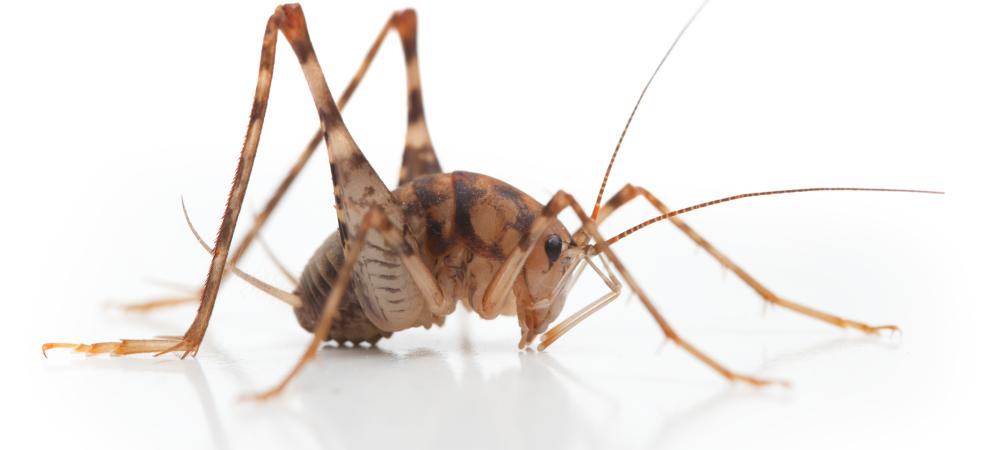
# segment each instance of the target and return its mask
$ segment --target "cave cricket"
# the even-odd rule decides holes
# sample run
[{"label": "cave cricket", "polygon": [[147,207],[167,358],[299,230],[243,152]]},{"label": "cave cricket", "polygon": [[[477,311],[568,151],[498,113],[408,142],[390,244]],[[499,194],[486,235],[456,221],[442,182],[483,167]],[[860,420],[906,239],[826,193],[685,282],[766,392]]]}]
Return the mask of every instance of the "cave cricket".
[{"label": "cave cricket", "polygon": [[[192,231],[212,258],[204,288],[191,297],[156,300],[132,308],[142,310],[195,301],[200,304],[193,322],[182,336],[83,344],[45,343],[41,349],[66,348],[89,354],[181,353],[181,358],[196,354],[203,341],[223,278],[232,273],[291,306],[298,320],[314,336],[299,360],[280,384],[253,396],[261,400],[279,394],[327,340],[373,344],[405,328],[440,326],[460,302],[486,320],[513,314],[520,324],[520,348],[525,348],[541,335],[537,349],[544,350],[573,327],[620,296],[624,281],[668,339],[730,381],[760,386],[775,382],[731,371],[677,333],[632,276],[611,246],[634,232],[659,221],[668,220],[769,303],[841,327],[872,333],[897,329],[891,325],[872,326],[824,312],[784,299],[762,285],[677,217],[700,208],[754,196],[834,190],[938,193],[931,191],[855,188],[808,188],[740,194],[672,211],[648,190],[628,184],[601,204],[608,178],[628,127],[649,85],[681,37],[708,2],[703,2],[678,34],[641,92],[614,150],[592,211],[588,214],[573,196],[560,190],[544,205],[504,181],[471,172],[443,172],[430,139],[424,112],[416,46],[417,18],[413,10],[396,11],[385,23],[351,82],[335,103],[313,49],[301,8],[297,4],[280,5],[266,23],[258,79],[245,140],[214,247],[203,241],[184,212]],[[310,259],[300,278],[284,272],[298,287],[289,293],[241,271],[237,265],[309,158],[325,139],[339,226]],[[267,107],[279,33],[289,42],[303,71],[322,125],[237,245],[230,251],[253,165]],[[408,120],[398,188],[390,192],[356,144],[341,115],[386,37],[394,30],[401,40],[405,61],[408,92]],[[636,199],[646,199],[661,214],[605,240],[597,227],[622,205]],[[554,325],[575,282],[587,266],[594,270],[609,289],[601,297]],[[582,223],[572,234],[559,220],[557,215],[568,208]]]}]

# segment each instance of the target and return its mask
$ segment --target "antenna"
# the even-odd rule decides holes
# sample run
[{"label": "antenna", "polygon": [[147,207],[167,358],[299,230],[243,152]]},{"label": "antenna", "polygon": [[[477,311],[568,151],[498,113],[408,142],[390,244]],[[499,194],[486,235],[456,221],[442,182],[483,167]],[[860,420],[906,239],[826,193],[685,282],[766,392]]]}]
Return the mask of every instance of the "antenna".
[{"label": "antenna", "polygon": [[694,205],[687,207],[654,217],[630,228],[609,239],[605,240],[608,246],[641,229],[660,221],[679,215],[710,206],[750,197],[797,193],[823,191],[851,191],[884,192],[918,193],[923,194],[944,194],[944,192],[938,191],[903,189],[865,188],[841,187],[820,187],[818,188],[809,188],[769,191],[740,194]]},{"label": "antenna", "polygon": [[625,136],[640,104],[655,77],[686,31],[691,25],[696,18],[707,5],[709,0],[704,0],[699,7],[692,15],[677,35],[661,59],[642,90],[630,114],[623,130],[618,140],[606,170],[591,216],[591,220],[596,220],[600,210],[601,201],[606,188],[610,173]]}]

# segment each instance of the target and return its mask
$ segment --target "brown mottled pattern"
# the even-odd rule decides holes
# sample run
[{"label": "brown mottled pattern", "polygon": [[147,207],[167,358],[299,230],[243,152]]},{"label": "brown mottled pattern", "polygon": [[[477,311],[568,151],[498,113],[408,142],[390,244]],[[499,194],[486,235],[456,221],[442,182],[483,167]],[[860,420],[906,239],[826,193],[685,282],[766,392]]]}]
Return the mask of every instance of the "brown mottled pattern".
[{"label": "brown mottled pattern", "polygon": [[[463,243],[480,256],[485,256],[497,259],[503,259],[505,255],[499,245],[492,241],[503,218],[496,209],[479,208],[486,205],[489,187],[486,182],[473,174],[462,172],[457,172],[452,174],[455,202],[454,221],[456,233]],[[478,231],[473,223],[473,216],[481,226]],[[487,233],[488,242],[481,233]]]},{"label": "brown mottled pattern", "polygon": [[[345,244],[356,234],[361,214],[376,205],[384,209],[391,223],[400,226],[404,215],[394,206],[392,197],[351,138],[335,105],[328,101],[329,93],[316,60],[301,13],[297,6],[290,6],[279,10],[286,25],[281,31],[286,35],[303,68],[326,132],[331,174],[335,187],[335,197],[338,207],[339,236]],[[357,86],[389,30],[394,28],[400,36],[406,59],[409,112],[404,168],[409,167],[411,175],[440,172],[426,129],[416,57],[416,14],[411,10],[396,12],[386,23],[351,83],[344,92],[343,98],[348,98]],[[407,275],[403,273],[398,257],[391,252],[372,253],[369,249],[384,248],[385,240],[373,232],[368,239],[353,278],[359,289],[366,291],[373,304],[378,304],[379,291],[384,295],[395,294],[405,297],[415,297],[412,289],[403,289]],[[404,240],[398,247],[404,256],[416,252],[411,242]],[[372,312],[386,320],[390,320],[383,309]],[[387,276],[386,269],[400,273]],[[396,318],[395,322],[408,322],[408,319]],[[383,285],[387,282],[395,282],[393,286]],[[397,313],[408,310],[396,308]]]},{"label": "brown mottled pattern", "polygon": [[466,172],[453,172],[453,181],[456,199],[455,226],[458,233],[467,245],[479,255],[502,260],[517,246],[541,212],[542,205],[526,194],[508,184],[490,177]]},{"label": "brown mottled pattern", "polygon": [[[346,239],[357,236],[365,214],[374,207],[381,207],[392,229],[402,229],[403,212],[380,178],[368,162],[349,132],[333,100],[319,64],[313,52],[304,23],[298,23],[302,13],[296,10],[289,21],[297,26],[282,29],[299,58],[317,109],[325,130],[328,154],[331,164],[332,176],[335,180],[335,194],[338,210],[338,220],[346,251],[353,241]],[[361,305],[370,319],[384,331],[410,327],[422,314],[422,296],[407,271],[400,268],[391,269],[386,266],[401,264],[401,255],[379,252],[374,246],[388,247],[385,236],[380,233],[369,233],[365,241],[375,246],[366,245],[362,248],[357,266],[351,270],[354,288],[361,296]],[[390,280],[380,277],[389,271],[398,275],[398,279]],[[405,251],[405,244],[396,247]]]},{"label": "brown mottled pattern", "polygon": [[[481,302],[488,285],[500,269],[503,262],[518,246],[536,218],[541,216],[542,205],[526,194],[504,182],[485,175],[466,172],[455,172],[448,174],[426,175],[400,187],[394,193],[402,206],[409,226],[418,242],[424,242],[421,251],[425,263],[432,269],[444,293],[451,298],[465,302],[482,314]],[[501,310],[507,314],[514,313],[514,298],[506,298]]]},{"label": "brown mottled pattern", "polygon": [[[671,341],[728,379],[762,386],[772,382],[732,372],[679,336],[636,282],[609,245],[644,227],[667,218],[760,294],[766,301],[832,324],[872,333],[897,329],[890,325],[874,327],[819,311],[782,299],[766,289],[675,216],[709,206],[748,197],[814,191],[940,192],[901,189],[815,188],[750,193],[703,203],[672,212],[646,190],[628,185],[600,208],[611,169],[636,110],[657,71],[707,0],[685,25],[643,89],[620,136],[602,182],[593,211],[589,217],[573,197],[561,190],[544,206],[501,180],[466,172],[442,173],[427,131],[416,52],[416,16],[412,9],[395,13],[387,22],[342,98],[345,103],[363,76],[389,29],[399,32],[406,60],[408,122],[399,190],[391,194],[351,137],[328,88],[313,50],[300,6],[293,4],[278,7],[266,26],[261,53],[258,80],[244,144],[213,251],[213,256],[198,312],[183,339],[127,340],[89,344],[46,343],[42,348],[72,348],[83,352],[116,354],[182,352],[184,357],[199,349],[227,266],[228,254],[253,165],[267,107],[278,31],[284,34],[297,57],[315,103],[326,140],[340,232],[329,237],[308,262],[295,293],[302,302],[294,312],[302,327],[315,332],[309,347],[283,382],[260,398],[279,393],[318,349],[322,339],[372,343],[398,329],[442,323],[459,298],[487,319],[516,309],[521,323],[523,348],[559,314],[565,297],[560,287],[580,258],[603,254]],[[606,241],[596,226],[625,202],[642,195],[662,213]],[[319,138],[314,138],[233,255],[238,260],[299,171]],[[572,240],[556,216],[569,207],[583,224]],[[552,233],[563,243],[561,253],[538,243]],[[574,320],[572,316],[555,328]]]}]

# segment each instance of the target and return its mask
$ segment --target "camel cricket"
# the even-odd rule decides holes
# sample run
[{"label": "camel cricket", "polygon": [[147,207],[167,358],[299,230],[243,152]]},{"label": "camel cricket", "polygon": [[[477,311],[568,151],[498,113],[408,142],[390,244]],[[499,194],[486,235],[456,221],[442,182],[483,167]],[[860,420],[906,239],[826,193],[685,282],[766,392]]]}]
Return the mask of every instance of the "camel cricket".
[{"label": "camel cricket", "polygon": [[[540,335],[539,350],[546,348],[580,322],[618,297],[622,289],[615,272],[639,299],[667,338],[729,380],[759,386],[774,382],[733,372],[680,336],[635,281],[611,246],[633,232],[659,221],[667,219],[758,293],[765,301],[837,326],[869,333],[897,329],[892,325],[872,326],[816,310],[785,299],[768,290],[677,217],[682,214],[711,205],[754,196],[825,190],[883,191],[937,193],[932,191],[850,188],[812,188],[742,194],[671,211],[648,190],[628,184],[602,205],[601,201],[613,162],[639,102],[633,109],[612,156],[592,212],[588,215],[574,197],[560,190],[544,205],[504,181],[470,172],[443,173],[430,139],[423,107],[416,44],[416,16],[413,10],[396,11],[386,22],[350,84],[335,103],[313,49],[301,8],[295,4],[279,6],[267,22],[263,40],[257,85],[244,144],[214,248],[200,242],[213,256],[204,287],[191,299],[151,302],[138,307],[148,309],[185,301],[199,301],[197,314],[184,336],[87,344],[45,343],[41,349],[68,348],[89,354],[181,353],[181,358],[196,354],[204,338],[222,280],[231,272],[291,306],[300,325],[314,336],[293,370],[278,385],[254,397],[261,399],[279,394],[317,351],[323,341],[375,343],[397,331],[420,326],[441,325],[459,301],[485,319],[515,314],[520,324],[520,348],[524,348]],[[326,141],[339,227],[316,251],[290,294],[240,271],[236,266],[320,141]],[[322,125],[235,249],[230,251],[265,118],[279,31],[291,45],[303,70]],[[398,188],[391,192],[357,146],[340,115],[390,30],[399,34],[404,52],[408,90],[408,122]],[[597,272],[610,291],[550,329],[576,280],[587,265]],[[661,214],[606,240],[597,227],[621,205],[639,197],[651,203]],[[556,216],[568,207],[583,225],[571,234]],[[657,71],[705,4],[703,3],[677,36],[657,67]]]}]

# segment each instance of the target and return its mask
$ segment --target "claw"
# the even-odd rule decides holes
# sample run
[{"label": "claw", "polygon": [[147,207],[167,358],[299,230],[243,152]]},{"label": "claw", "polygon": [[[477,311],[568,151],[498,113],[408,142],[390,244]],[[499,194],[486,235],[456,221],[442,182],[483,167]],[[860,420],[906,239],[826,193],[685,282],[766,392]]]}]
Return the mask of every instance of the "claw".
[{"label": "claw", "polygon": [[279,395],[283,391],[283,386],[273,388],[266,391],[254,393],[253,392],[244,394],[239,397],[239,401],[246,401],[263,402],[271,399]]},{"label": "claw", "polygon": [[44,357],[47,358],[47,351],[54,348],[70,348],[76,351],[81,352],[87,351],[80,348],[83,347],[87,344],[54,343],[44,343],[41,348]]},{"label": "claw", "polygon": [[898,333],[901,333],[900,327],[893,325],[869,326],[865,325],[862,331],[868,334],[879,334],[883,331],[889,331],[890,337]]},{"label": "claw", "polygon": [[180,359],[184,359],[191,354],[196,353],[200,346],[191,340],[184,338],[183,339],[170,341],[175,344],[158,352],[153,356],[160,356],[167,353],[174,352],[183,352],[180,357]]},{"label": "claw", "polygon": [[776,380],[759,378],[735,373],[731,373],[726,376],[731,382],[740,382],[748,384],[754,387],[759,388],[771,385],[777,385],[786,388],[790,388],[791,386],[790,382],[783,380]]}]

